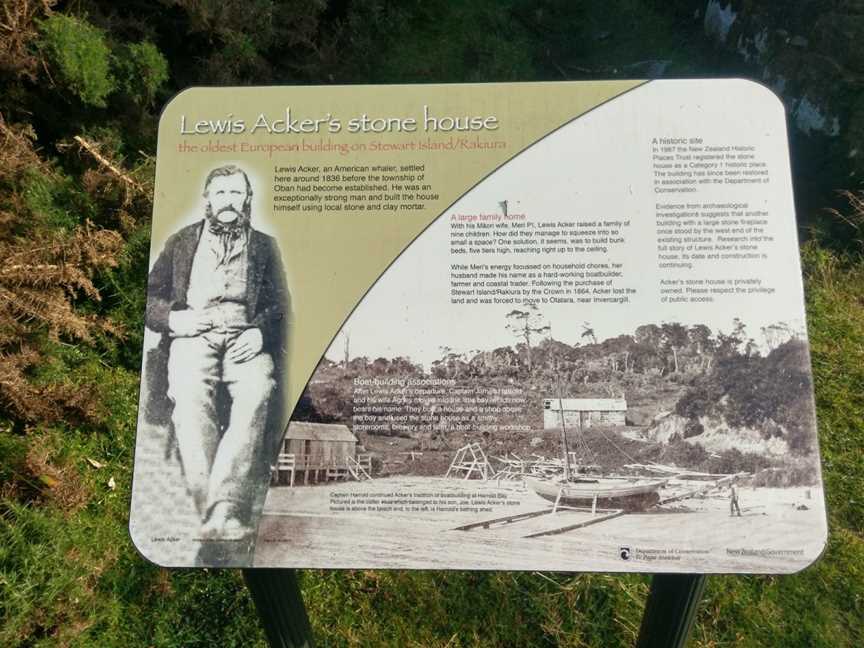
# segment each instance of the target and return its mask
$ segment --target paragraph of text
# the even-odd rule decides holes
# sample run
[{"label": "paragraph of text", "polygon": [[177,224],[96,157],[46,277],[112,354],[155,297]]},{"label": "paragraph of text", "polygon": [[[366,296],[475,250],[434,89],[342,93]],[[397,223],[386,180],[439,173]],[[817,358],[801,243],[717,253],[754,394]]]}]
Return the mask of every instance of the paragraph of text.
[{"label": "paragraph of text", "polygon": [[437,190],[426,181],[425,164],[353,166],[343,165],[327,166],[307,165],[274,167],[273,195],[274,213],[310,212],[323,213],[353,213],[372,212],[415,213],[426,209],[428,203],[438,200],[440,196]]},{"label": "paragraph of text", "polygon": [[[454,431],[486,431],[527,430],[530,426],[524,422],[526,411],[526,396],[519,387],[460,386],[455,379],[368,379],[358,378],[354,380],[353,401],[353,431],[390,436],[407,436],[425,432],[431,434]],[[452,354],[440,362],[455,365],[464,361]]]}]

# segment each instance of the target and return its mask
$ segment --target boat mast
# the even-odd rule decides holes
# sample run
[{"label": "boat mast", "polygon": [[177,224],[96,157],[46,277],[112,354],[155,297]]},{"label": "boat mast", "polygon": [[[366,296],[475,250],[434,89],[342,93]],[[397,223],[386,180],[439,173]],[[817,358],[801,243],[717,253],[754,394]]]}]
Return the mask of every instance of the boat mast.
[{"label": "boat mast", "polygon": [[555,370],[558,393],[559,408],[561,423],[561,432],[564,463],[564,478],[565,482],[570,482],[571,478],[569,460],[569,451],[566,434],[566,426],[561,386],[560,375],[558,365],[558,360],[556,355],[556,365]]}]

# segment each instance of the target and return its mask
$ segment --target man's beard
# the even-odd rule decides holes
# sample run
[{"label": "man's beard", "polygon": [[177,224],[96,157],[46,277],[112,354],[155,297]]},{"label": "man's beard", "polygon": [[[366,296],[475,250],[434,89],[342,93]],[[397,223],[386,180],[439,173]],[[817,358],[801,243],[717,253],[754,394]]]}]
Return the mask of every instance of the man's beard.
[{"label": "man's beard", "polygon": [[[244,204],[239,213],[230,206],[223,207],[219,212],[214,213],[209,203],[205,209],[205,213],[208,230],[211,234],[215,235],[218,241],[217,260],[217,267],[229,261],[238,252],[242,249],[242,245],[237,244],[244,242],[250,226],[251,204]],[[218,219],[218,215],[226,212],[237,213],[236,218],[229,222],[223,222]]]}]

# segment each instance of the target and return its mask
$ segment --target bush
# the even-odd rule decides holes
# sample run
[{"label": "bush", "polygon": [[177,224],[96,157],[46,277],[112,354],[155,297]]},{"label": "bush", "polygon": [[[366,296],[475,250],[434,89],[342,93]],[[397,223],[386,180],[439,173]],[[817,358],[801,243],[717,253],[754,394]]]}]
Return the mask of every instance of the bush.
[{"label": "bush", "polygon": [[730,448],[722,453],[720,457],[712,458],[708,465],[709,472],[725,474],[730,474],[740,472],[756,473],[761,470],[769,467],[772,463],[766,457],[752,452],[744,453],[735,448]]},{"label": "bush", "polygon": [[690,438],[696,436],[698,436],[704,433],[704,426],[700,422],[693,420],[688,420],[685,426],[684,435],[684,439]]},{"label": "bush", "polygon": [[682,440],[678,440],[669,444],[663,451],[658,461],[669,463],[674,465],[692,470],[702,470],[709,459],[708,452],[700,445],[688,443]]},{"label": "bush", "polygon": [[[59,174],[48,174],[41,170],[32,169],[25,176],[22,195],[25,205],[35,218],[35,221],[52,228],[70,231],[83,220],[76,212],[78,208],[82,208],[83,196],[75,190],[74,182],[67,176]],[[89,214],[89,209],[84,212]]]},{"label": "bush", "polygon": [[98,107],[106,107],[105,99],[115,88],[115,82],[110,73],[110,51],[100,30],[85,21],[75,17],[59,14],[55,14],[40,24],[42,38],[40,45],[63,84],[86,104]]},{"label": "bush", "polygon": [[120,49],[115,61],[119,87],[136,103],[140,105],[150,105],[155,98],[156,94],[169,77],[169,67],[166,59],[155,45],[146,41],[140,43],[128,45]]},{"label": "bush", "polygon": [[715,407],[724,394],[718,385],[708,380],[704,380],[702,383],[695,386],[685,393],[677,402],[675,406],[675,413],[683,417],[694,420],[706,415],[714,413]]},{"label": "bush", "polygon": [[[722,416],[729,425],[735,428],[750,427],[763,430],[763,438],[768,439],[774,436],[783,436],[783,429],[787,430],[786,440],[793,451],[799,454],[806,454],[812,450],[813,432],[815,428],[811,404],[812,383],[809,371],[810,362],[806,344],[800,339],[792,339],[776,347],[765,357],[748,357],[735,355],[719,360],[712,373],[703,377],[680,398],[675,406],[675,413],[694,421],[705,415]],[[685,438],[700,433],[694,426],[685,433]]]}]

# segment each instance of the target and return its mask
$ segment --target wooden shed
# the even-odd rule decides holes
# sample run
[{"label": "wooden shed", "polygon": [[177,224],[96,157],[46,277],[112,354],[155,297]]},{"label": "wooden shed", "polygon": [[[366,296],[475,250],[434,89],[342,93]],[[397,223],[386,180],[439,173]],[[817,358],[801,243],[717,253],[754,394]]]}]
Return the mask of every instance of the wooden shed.
[{"label": "wooden shed", "polygon": [[292,487],[298,474],[307,485],[310,480],[317,482],[323,480],[356,478],[354,479],[371,478],[371,454],[357,455],[358,439],[347,426],[340,424],[327,424],[292,421],[287,428],[276,464],[273,468],[275,482],[280,483],[286,474]]},{"label": "wooden shed", "polygon": [[293,454],[297,461],[298,466],[307,466],[311,469],[324,468],[333,465],[345,465],[347,457],[355,458],[356,454],[358,439],[344,424],[327,424],[292,421],[288,427],[283,442],[282,453]]},{"label": "wooden shed", "polygon": [[627,404],[625,398],[613,399],[592,398],[588,399],[544,399],[544,429],[562,428],[562,416],[564,426],[569,428],[580,429],[597,426],[626,426],[626,418]]}]

